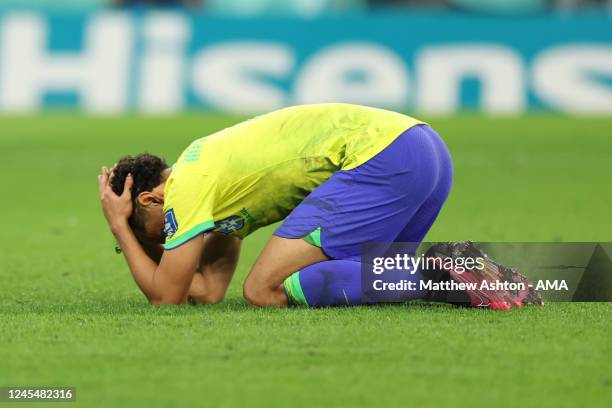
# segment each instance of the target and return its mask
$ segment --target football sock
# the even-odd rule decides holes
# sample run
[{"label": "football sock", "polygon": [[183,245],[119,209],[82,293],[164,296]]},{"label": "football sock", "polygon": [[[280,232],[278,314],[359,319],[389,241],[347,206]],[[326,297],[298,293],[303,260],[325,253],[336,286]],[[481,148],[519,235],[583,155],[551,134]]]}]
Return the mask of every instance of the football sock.
[{"label": "football sock", "polygon": [[[359,305],[363,303],[374,303],[374,302],[363,302],[362,295],[362,286],[361,262],[346,260],[331,260],[310,265],[293,274],[284,281],[284,289],[287,296],[289,305],[301,305],[313,307]],[[400,302],[423,298],[427,291],[415,290],[396,290],[376,292],[375,303],[391,302]],[[384,274],[378,275],[383,282],[397,282],[403,279],[407,279],[416,282],[417,288],[422,277],[420,270],[413,274],[408,274],[404,271],[387,270]]]}]

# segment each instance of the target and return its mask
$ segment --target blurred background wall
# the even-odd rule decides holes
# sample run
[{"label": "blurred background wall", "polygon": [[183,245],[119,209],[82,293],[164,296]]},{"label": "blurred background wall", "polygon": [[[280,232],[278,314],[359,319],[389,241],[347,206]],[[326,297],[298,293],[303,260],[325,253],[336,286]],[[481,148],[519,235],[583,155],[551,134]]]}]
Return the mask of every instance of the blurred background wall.
[{"label": "blurred background wall", "polygon": [[520,114],[530,111],[554,111],[577,115],[612,113],[612,0],[109,0],[1,0],[0,5],[0,113],[28,113],[51,109],[67,109],[104,114],[131,112],[170,114],[186,110],[211,110],[243,114],[258,113],[293,104],[332,101],[344,101],[433,114],[449,114],[459,111],[475,111],[492,114]]}]

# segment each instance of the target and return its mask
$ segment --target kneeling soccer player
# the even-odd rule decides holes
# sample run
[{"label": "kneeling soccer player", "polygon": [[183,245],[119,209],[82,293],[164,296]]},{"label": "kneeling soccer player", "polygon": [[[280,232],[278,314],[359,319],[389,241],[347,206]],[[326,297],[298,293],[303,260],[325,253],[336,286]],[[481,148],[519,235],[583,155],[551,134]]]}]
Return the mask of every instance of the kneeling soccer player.
[{"label": "kneeling soccer player", "polygon": [[[171,169],[158,157],[148,154],[123,157],[111,171],[103,167],[99,182],[103,211],[126,259],[136,282],[151,303],[213,303],[223,299],[237,264],[242,239],[259,228],[284,219],[255,262],[244,284],[244,296],[249,303],[258,306],[300,304],[314,307],[361,304],[361,245],[367,241],[420,243],[436,219],[450,191],[453,177],[452,161],[444,142],[430,126],[418,120],[395,112],[348,104],[319,104],[291,107],[260,116],[195,141],[185,150]],[[429,296],[425,289],[401,292],[392,301],[406,301]],[[410,276],[415,282],[422,279],[421,271]]]}]

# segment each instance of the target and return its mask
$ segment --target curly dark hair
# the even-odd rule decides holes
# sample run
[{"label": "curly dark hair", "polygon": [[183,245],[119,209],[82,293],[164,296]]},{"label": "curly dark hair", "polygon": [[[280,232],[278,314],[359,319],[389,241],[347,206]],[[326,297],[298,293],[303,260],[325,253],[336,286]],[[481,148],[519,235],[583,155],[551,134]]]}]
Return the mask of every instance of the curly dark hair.
[{"label": "curly dark hair", "polygon": [[163,159],[154,155],[147,153],[143,153],[135,156],[128,155],[121,158],[113,169],[113,176],[111,182],[111,188],[118,195],[122,194],[126,177],[131,174],[134,182],[131,191],[131,195],[134,205],[134,209],[128,221],[133,230],[143,230],[143,220],[136,204],[136,199],[140,193],[147,191],[151,191],[162,182],[162,172],[169,167]]}]

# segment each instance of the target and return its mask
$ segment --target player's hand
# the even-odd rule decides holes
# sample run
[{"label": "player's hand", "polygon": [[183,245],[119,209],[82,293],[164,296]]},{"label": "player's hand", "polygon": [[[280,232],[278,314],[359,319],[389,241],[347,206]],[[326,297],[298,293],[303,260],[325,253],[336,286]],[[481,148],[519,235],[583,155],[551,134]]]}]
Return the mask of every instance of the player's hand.
[{"label": "player's hand", "polygon": [[98,177],[100,198],[103,212],[110,226],[113,231],[117,228],[127,225],[127,221],[132,213],[132,207],[131,190],[133,183],[133,178],[130,174],[126,177],[123,191],[121,195],[115,194],[111,187],[112,174],[107,167],[103,167],[102,172]]}]

